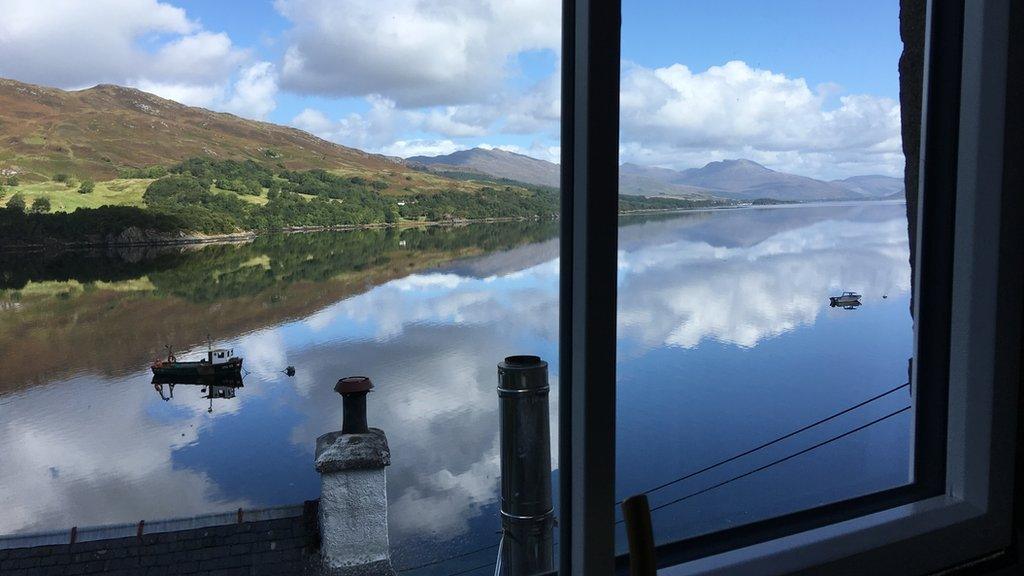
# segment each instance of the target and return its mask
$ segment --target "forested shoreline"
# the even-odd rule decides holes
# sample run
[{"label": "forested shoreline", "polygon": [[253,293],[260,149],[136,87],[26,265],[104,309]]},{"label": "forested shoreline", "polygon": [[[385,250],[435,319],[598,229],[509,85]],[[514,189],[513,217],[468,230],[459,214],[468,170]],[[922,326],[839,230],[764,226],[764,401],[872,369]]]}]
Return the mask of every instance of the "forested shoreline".
[{"label": "forested shoreline", "polygon": [[[22,249],[52,244],[73,245],[150,245],[205,242],[225,238],[246,237],[270,231],[319,230],[531,220],[557,220],[560,200],[556,189],[497,179],[480,179],[482,186],[477,193],[453,189],[428,192],[394,191],[386,180],[342,175],[320,169],[298,171],[272,167],[250,160],[215,160],[197,157],[168,168],[160,166],[121,170],[121,179],[148,181],[139,206],[107,205],[95,208],[78,208],[70,212],[50,212],[50,200],[33,202],[30,208],[16,192],[0,212],[0,249]],[[623,213],[679,210],[725,206],[730,204],[720,200],[697,200],[619,196],[619,210]],[[78,188],[80,194],[92,193],[94,184]],[[67,175],[54,176],[67,180]]]}]

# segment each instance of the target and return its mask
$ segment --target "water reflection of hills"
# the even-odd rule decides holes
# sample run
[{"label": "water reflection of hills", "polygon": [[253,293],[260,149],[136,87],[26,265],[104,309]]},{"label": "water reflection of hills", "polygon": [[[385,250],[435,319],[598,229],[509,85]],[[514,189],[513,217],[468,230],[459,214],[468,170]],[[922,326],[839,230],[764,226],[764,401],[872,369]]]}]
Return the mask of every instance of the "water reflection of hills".
[{"label": "water reflection of hills", "polygon": [[0,290],[20,290],[30,282],[59,282],[74,281],[82,283],[99,282],[114,282],[135,279],[155,271],[170,269],[185,259],[188,252],[194,251],[198,248],[190,248],[161,246],[144,248],[128,247],[107,249],[25,253],[0,251]]},{"label": "water reflection of hills", "polygon": [[346,271],[360,271],[388,261],[388,252],[403,249],[407,251],[439,251],[468,250],[488,252],[555,237],[557,230],[554,222],[514,222],[482,225],[412,228],[402,230],[384,229],[298,234],[277,234],[257,237],[252,242],[176,247],[121,247],[108,249],[18,253],[0,251],[0,290],[20,290],[30,282],[71,281],[82,283],[123,281],[147,276],[163,291],[195,301],[208,301],[254,294],[274,285],[307,280],[320,281]]},{"label": "water reflection of hills", "polygon": [[[620,250],[632,250],[654,243],[667,243],[687,239],[702,242],[715,247],[737,248],[753,246],[781,233],[802,228],[836,218],[838,213],[846,220],[868,223],[890,220],[894,214],[892,203],[877,202],[848,205],[811,205],[679,212],[630,215],[620,217],[618,230]],[[447,266],[446,270],[460,275],[480,278],[518,271],[550,261],[558,257],[559,250],[557,237],[547,242],[527,245],[484,257],[464,259]]]},{"label": "water reflection of hills", "polygon": [[556,222],[516,222],[499,224],[299,234],[262,236],[249,243],[123,251],[86,251],[45,254],[0,254],[0,302],[7,304],[0,313],[0,365],[8,366],[0,392],[86,371],[113,376],[134,370],[160,353],[163,344],[171,342],[184,347],[202,342],[207,333],[226,338],[292,319],[304,317],[325,306],[386,281],[460,258],[547,240],[556,234]]},{"label": "water reflection of hills", "polygon": [[670,219],[662,217],[640,217],[624,218],[619,233],[620,249],[630,249],[663,241],[667,242],[681,239],[698,240],[712,246],[731,248],[754,246],[775,235],[833,219],[840,215],[843,220],[866,223],[891,220],[899,212],[894,212],[893,203],[884,202],[841,205],[826,205],[818,204],[795,206],[755,208],[693,212],[680,214]]},{"label": "water reflection of hills", "polygon": [[[557,349],[557,244],[544,226],[525,225],[519,232],[486,228],[425,231],[367,242],[364,238],[274,243],[205,248],[183,256],[182,273],[164,267],[90,290],[74,281],[25,284],[19,307],[0,311],[0,361],[19,386],[52,380],[62,368],[13,373],[51,353],[72,369],[133,374],[123,379],[76,378],[3,399],[17,416],[0,426],[0,461],[12,463],[0,490],[14,504],[0,525],[20,530],[172,516],[298,501],[316,495],[316,477],[309,465],[314,438],[339,424],[341,406],[330,385],[340,376],[367,372],[379,384],[370,406],[371,423],[387,430],[394,460],[388,481],[392,544],[402,551],[421,541],[423,556],[406,555],[399,566],[437,557],[439,548],[458,550],[492,544],[499,469],[494,365],[508,351],[529,351],[554,360]],[[863,399],[870,385],[905,376],[909,320],[904,303],[909,277],[903,207],[873,205],[691,213],[664,217],[633,217],[621,219],[619,359],[629,363],[621,386],[624,420],[644,421],[622,439],[664,457],[623,486],[636,491],[682,473],[693,463],[793,429],[811,413],[830,413]],[[174,409],[150,411],[154,390],[136,377],[165,341],[181,344],[203,338],[210,324],[217,339],[238,338],[254,375],[234,400],[216,399],[209,419],[205,402],[179,402]],[[763,491],[807,485],[831,491],[830,481],[807,482],[804,468],[776,482],[752,477],[754,489],[713,492],[714,506],[682,509],[679,524],[692,531],[719,520],[701,510],[758,508]],[[864,470],[885,467],[878,435],[839,456]],[[829,293],[863,285],[867,304],[859,312],[827,311]],[[290,363],[300,368],[293,380],[271,384],[259,375]],[[818,344],[841,343],[866,353],[857,357],[819,355]],[[678,438],[693,427],[716,442],[680,446]],[[767,405],[796,418],[751,419]],[[657,419],[659,406],[693,413]],[[77,400],[83,397],[104,398],[87,411]],[[11,352],[19,338],[35,349]],[[828,378],[790,378],[791,374],[828,374]],[[751,436],[750,423],[771,427]],[[199,390],[177,388],[185,400]],[[557,394],[552,394],[552,416],[557,415]],[[706,410],[715,398],[722,410]],[[52,461],[62,464],[51,479]],[[262,274],[277,280],[267,288]]]}]

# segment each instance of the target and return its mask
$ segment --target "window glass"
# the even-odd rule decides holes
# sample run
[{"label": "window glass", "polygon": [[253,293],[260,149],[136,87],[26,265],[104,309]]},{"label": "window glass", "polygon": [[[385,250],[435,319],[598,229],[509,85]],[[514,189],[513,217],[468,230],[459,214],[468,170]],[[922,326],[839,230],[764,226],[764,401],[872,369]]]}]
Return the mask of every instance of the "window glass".
[{"label": "window glass", "polygon": [[[634,213],[619,218],[617,481],[618,499],[645,492],[651,505],[655,539],[662,544],[907,485],[913,481],[910,362],[913,352],[910,254],[901,123],[899,3],[894,0],[850,4],[810,2],[627,2],[623,3],[620,195]],[[620,553],[627,544],[620,524],[617,542]],[[647,212],[672,207],[671,215]]]},{"label": "window glass", "polygon": [[[539,519],[539,544],[507,542],[502,550],[524,575],[553,556],[552,469],[557,458],[560,3],[548,0],[385,2],[114,0],[72,6],[6,1],[0,21],[0,503],[0,551],[8,537],[42,533],[65,543],[73,526],[82,540],[98,525],[146,523],[139,530],[156,533],[162,520],[222,514],[210,522],[231,524],[271,514],[303,514],[302,502],[321,499],[326,471],[314,469],[318,438],[352,423],[334,386],[345,376],[370,377],[365,423],[387,435],[386,499],[362,498],[355,489],[338,497],[361,510],[387,510],[385,549],[395,570],[412,575],[493,573],[502,537],[502,467],[527,467],[531,484],[548,483],[547,495],[519,496],[522,482],[511,489],[506,513]],[[547,361],[548,388],[522,392],[511,382],[508,418],[502,416],[497,365],[514,354]],[[90,30],[83,43],[61,30]],[[513,443],[502,444],[502,422]],[[522,560],[528,545],[538,558]]]}]

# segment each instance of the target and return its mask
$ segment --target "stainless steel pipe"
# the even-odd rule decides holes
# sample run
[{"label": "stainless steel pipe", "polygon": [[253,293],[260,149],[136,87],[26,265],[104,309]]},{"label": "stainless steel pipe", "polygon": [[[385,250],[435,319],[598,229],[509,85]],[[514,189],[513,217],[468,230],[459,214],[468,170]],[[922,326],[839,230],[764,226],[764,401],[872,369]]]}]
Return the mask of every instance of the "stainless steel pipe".
[{"label": "stainless steel pipe", "polygon": [[502,551],[502,563],[508,575],[523,576],[548,572],[554,570],[553,541],[554,512],[552,507],[548,364],[536,356],[510,356],[498,365],[498,390],[501,439],[501,513],[504,544]]}]

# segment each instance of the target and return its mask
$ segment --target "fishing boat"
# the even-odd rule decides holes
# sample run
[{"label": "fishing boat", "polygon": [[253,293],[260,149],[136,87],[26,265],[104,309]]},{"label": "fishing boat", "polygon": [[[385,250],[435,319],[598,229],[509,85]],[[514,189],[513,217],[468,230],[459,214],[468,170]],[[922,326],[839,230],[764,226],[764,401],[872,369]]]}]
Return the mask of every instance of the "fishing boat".
[{"label": "fishing boat", "polygon": [[831,296],[830,299],[831,306],[842,306],[859,305],[862,297],[861,295],[850,291],[845,291],[839,296]]},{"label": "fishing boat", "polygon": [[166,360],[156,359],[151,366],[154,376],[165,378],[179,378],[190,379],[214,376],[215,377],[226,377],[239,376],[242,368],[243,359],[234,356],[232,349],[210,349],[207,353],[207,358],[196,361],[178,361],[169,348]]}]

